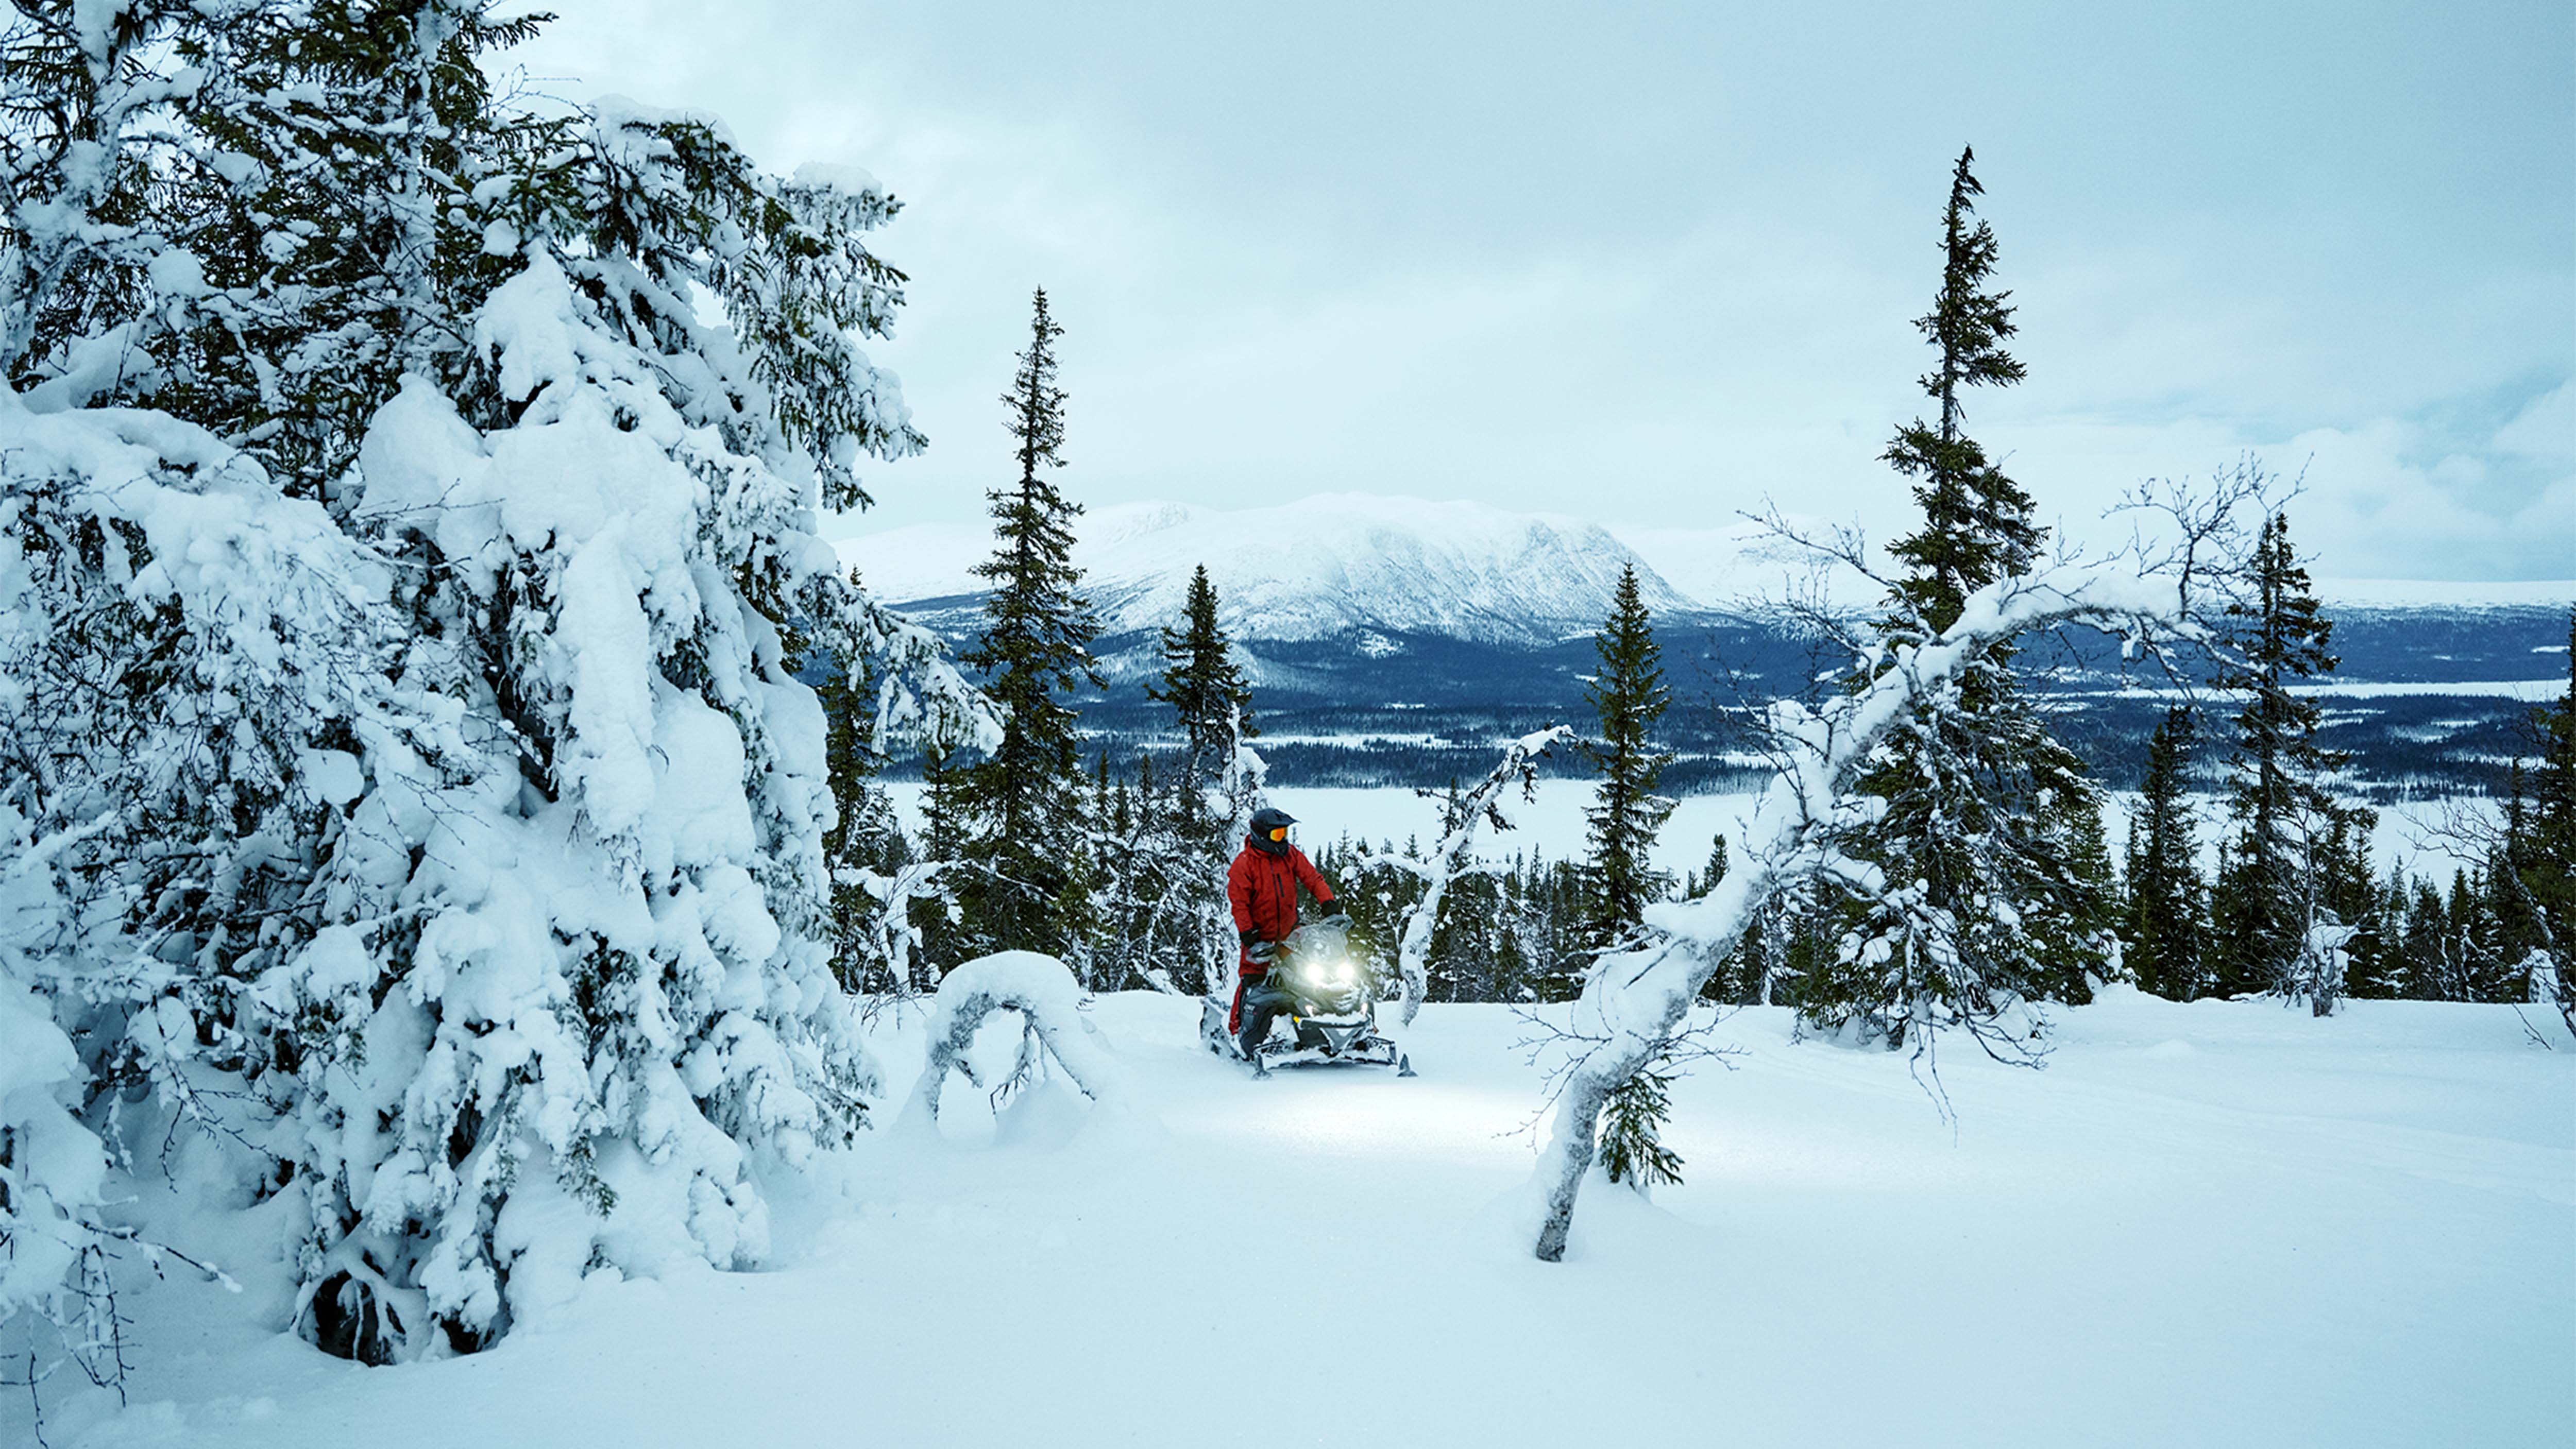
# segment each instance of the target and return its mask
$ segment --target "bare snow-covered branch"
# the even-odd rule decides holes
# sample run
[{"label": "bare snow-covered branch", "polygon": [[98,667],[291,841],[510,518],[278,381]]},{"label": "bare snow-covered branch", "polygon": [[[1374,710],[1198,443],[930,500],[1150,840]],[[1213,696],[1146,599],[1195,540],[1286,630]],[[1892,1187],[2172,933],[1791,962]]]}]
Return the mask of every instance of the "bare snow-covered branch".
[{"label": "bare snow-covered branch", "polygon": [[1479,834],[1488,827],[1499,831],[1513,828],[1500,806],[1506,792],[1517,784],[1526,800],[1534,788],[1536,762],[1554,745],[1572,736],[1569,726],[1551,726],[1509,742],[1492,773],[1458,799],[1456,813],[1424,864],[1411,867],[1427,882],[1423,895],[1403,916],[1397,960],[1402,984],[1401,1023],[1410,1025],[1426,995],[1428,958],[1446,889],[1453,879],[1474,869],[1474,850]]},{"label": "bare snow-covered branch", "polygon": [[1070,968],[1055,957],[1028,951],[1006,951],[965,961],[947,974],[935,996],[926,1029],[928,1048],[924,1067],[901,1120],[912,1131],[934,1128],[947,1076],[964,1064],[978,1029],[993,1011],[1018,1011],[1083,1094],[1106,1106],[1126,1108],[1134,1102],[1128,1069],[1113,1056],[1081,1005],[1083,993]]},{"label": "bare snow-covered branch", "polygon": [[[1732,853],[1743,863],[1702,897],[1650,907],[1647,919],[1662,939],[1596,962],[1574,1011],[1572,1032],[1598,1044],[1562,1081],[1554,1129],[1530,1184],[1544,1199],[1545,1212],[1534,1251],[1544,1261],[1561,1259],[1578,1192],[1595,1158],[1598,1118],[1609,1096],[1673,1037],[1691,1002],[1761,905],[1784,883],[1805,874],[1867,875],[1871,867],[1842,857],[1833,846],[1852,785],[1875,749],[1917,706],[2003,642],[2027,632],[2072,624],[2091,625],[2149,651],[2211,637],[2197,598],[2130,559],[2122,565],[2058,566],[2002,580],[1969,596],[1953,627],[1889,646],[1871,684],[1813,707],[1789,699],[1772,704],[1767,725],[1780,767]],[[1864,573],[1868,562],[1857,538],[1809,543]]]}]

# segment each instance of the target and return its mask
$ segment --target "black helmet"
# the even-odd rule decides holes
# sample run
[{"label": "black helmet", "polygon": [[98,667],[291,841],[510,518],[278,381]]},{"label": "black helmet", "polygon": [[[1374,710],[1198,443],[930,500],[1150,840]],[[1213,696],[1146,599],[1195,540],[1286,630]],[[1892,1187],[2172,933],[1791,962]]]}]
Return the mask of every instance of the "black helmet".
[{"label": "black helmet", "polygon": [[1251,843],[1266,851],[1277,853],[1287,849],[1286,829],[1296,823],[1295,818],[1275,807],[1264,807],[1255,813],[1251,821]]}]

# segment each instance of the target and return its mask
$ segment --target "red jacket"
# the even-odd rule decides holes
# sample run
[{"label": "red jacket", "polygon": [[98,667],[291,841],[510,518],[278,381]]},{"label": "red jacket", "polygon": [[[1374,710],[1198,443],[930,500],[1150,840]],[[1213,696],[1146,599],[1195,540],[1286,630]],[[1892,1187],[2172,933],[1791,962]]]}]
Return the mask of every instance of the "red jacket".
[{"label": "red jacket", "polygon": [[[1303,852],[1291,844],[1275,856],[1248,840],[1228,869],[1228,895],[1238,932],[1252,930],[1260,940],[1283,941],[1297,926],[1297,885],[1302,884],[1320,903],[1334,900],[1333,892]],[[1261,975],[1267,970],[1244,956],[1238,967],[1243,975]]]}]

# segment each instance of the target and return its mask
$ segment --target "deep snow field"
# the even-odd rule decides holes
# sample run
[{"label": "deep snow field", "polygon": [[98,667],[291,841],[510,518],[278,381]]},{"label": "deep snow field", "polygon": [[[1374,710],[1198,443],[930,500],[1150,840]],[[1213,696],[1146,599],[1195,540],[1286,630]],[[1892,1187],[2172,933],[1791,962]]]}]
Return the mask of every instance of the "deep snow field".
[{"label": "deep snow field", "polygon": [[[953,1082],[939,1134],[875,1131],[826,1178],[782,1188],[772,1271],[589,1283],[483,1356],[361,1369],[275,1332],[276,1275],[242,1239],[177,1244],[226,1258],[246,1292],[175,1279],[140,1295],[131,1408],[54,1386],[45,1433],[53,1445],[438,1446],[1522,1445],[2493,1445],[2564,1441],[2576,1336],[2576,1045],[2543,1049],[2507,1007],[2358,1002],[2331,1021],[2261,1003],[2170,1004],[2116,989],[2103,1004],[2059,1013],[2046,1070],[2003,1068],[1954,1043],[1941,1064],[1958,1125],[1945,1126],[1899,1055],[1791,1040],[1785,1011],[1743,1010],[1717,1026],[1736,1069],[1701,1062],[1677,1087],[1673,1133],[1689,1181],[1647,1203],[1596,1180],[1563,1265],[1533,1262],[1512,1205],[1529,1169],[1538,1080],[1513,1043],[1526,1032],[1507,1007],[1429,1006],[1406,1041],[1423,1075],[1307,1068],[1256,1083],[1196,1045],[1196,1002],[1140,994],[1098,1000],[1093,1018],[1134,1075],[1142,1111],[1113,1115],[1051,1080],[992,1114],[982,1093]],[[883,1019],[890,1091],[900,1096],[921,1061],[918,1009]],[[977,1046],[993,1066],[1009,1062],[1019,1025],[996,1017]],[[0,1405],[0,1445],[31,1442],[24,1401]]]}]

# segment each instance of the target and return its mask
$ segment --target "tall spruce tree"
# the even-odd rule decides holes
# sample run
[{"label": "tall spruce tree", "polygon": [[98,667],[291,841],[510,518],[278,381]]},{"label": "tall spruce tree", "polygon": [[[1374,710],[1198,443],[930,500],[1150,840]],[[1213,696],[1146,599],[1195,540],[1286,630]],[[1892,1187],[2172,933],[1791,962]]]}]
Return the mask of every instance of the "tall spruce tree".
[{"label": "tall spruce tree", "polygon": [[2139,815],[2133,821],[2124,934],[2125,962],[2143,990],[2180,1002],[2196,999],[2208,987],[2203,968],[2205,891],[2198,869],[2193,816],[2185,795],[2192,721],[2187,709],[2171,708],[2152,735]]},{"label": "tall spruce tree", "polygon": [[1634,567],[1625,568],[1615,592],[1612,613],[1595,642],[1600,666],[1585,688],[1598,718],[1599,734],[1579,746],[1600,775],[1593,805],[1587,810],[1587,944],[1596,951],[1611,949],[1639,932],[1645,906],[1663,895],[1671,882],[1650,864],[1655,838],[1674,803],[1653,793],[1672,754],[1656,748],[1651,735],[1670,702],[1648,611],[1642,601]]},{"label": "tall spruce tree", "polygon": [[[1949,690],[1923,697],[1857,786],[1883,803],[1870,823],[1848,831],[1845,853],[1877,865],[1899,890],[1848,895],[1835,907],[1842,943],[1800,987],[1808,1017],[1828,1027],[1852,1025],[1896,1048],[1928,1026],[1956,1021],[1986,1036],[2012,1001],[2053,994],[2106,964],[2104,884],[2078,872],[2063,820],[2098,807],[2079,760],[2052,736],[2017,684],[2008,647],[1988,649]],[[1901,651],[1956,624],[1969,593],[2030,569],[2047,535],[2033,520],[2034,503],[1965,430],[1964,390],[2019,382],[2025,368],[2003,348],[2015,330],[2007,293],[1990,288],[1998,250],[1990,225],[1976,217],[1972,151],[1962,151],[1942,217],[1944,272],[1933,308],[1916,326],[1938,350],[1938,363],[1919,380],[1937,413],[1898,429],[1883,458],[1912,483],[1924,524],[1889,550],[1909,571],[1896,585],[1859,685],[1895,664]]]},{"label": "tall spruce tree", "polygon": [[1065,392],[1057,386],[1056,341],[1062,334],[1042,288],[1034,292],[1030,340],[1004,398],[1020,471],[1016,482],[988,494],[996,523],[997,553],[974,571],[990,584],[982,637],[962,658],[987,674],[987,691],[1007,711],[1000,742],[986,757],[965,769],[956,797],[967,826],[962,853],[975,870],[959,887],[967,937],[973,950],[1029,949],[1062,956],[1072,954],[1083,936],[1088,894],[1082,849],[1082,780],[1070,694],[1079,684],[1103,685],[1088,648],[1099,632],[1071,556],[1073,522],[1082,510],[1053,483],[1049,471],[1062,466]]},{"label": "tall spruce tree", "polygon": [[[1598,717],[1599,735],[1580,746],[1601,777],[1589,811],[1588,853],[1582,876],[1587,891],[1583,943],[1592,954],[1616,949],[1642,932],[1644,908],[1670,885],[1651,865],[1651,846],[1674,803],[1653,793],[1671,753],[1655,749],[1651,733],[1670,703],[1648,610],[1643,604],[1634,567],[1623,568],[1610,617],[1595,642],[1601,666],[1586,688]],[[1613,1093],[1603,1113],[1603,1161],[1613,1180],[1628,1183],[1642,1192],[1659,1183],[1679,1182],[1680,1158],[1660,1143],[1659,1129],[1669,1116],[1669,1076],[1641,1070]]]},{"label": "tall spruce tree", "polygon": [[2230,767],[2229,806],[2235,826],[2214,963],[2218,990],[2231,994],[2289,989],[2321,911],[2331,914],[2323,895],[2338,828],[2366,830],[2374,817],[2366,810],[2338,805],[2325,783],[2348,759],[2320,743],[2321,707],[2291,691],[2293,682],[2331,673],[2338,661],[2330,651],[2331,622],[2321,611],[2289,538],[2285,512],[2267,520],[2252,563],[2253,598],[2229,611],[2238,621],[2234,661],[2215,682],[2242,695]]},{"label": "tall spruce tree", "polygon": [[2000,578],[2026,572],[2046,538],[2033,519],[2034,501],[1985,456],[1982,446],[1964,432],[1964,388],[2013,385],[2024,379],[2025,366],[2002,347],[2016,333],[2008,292],[1987,290],[1999,252],[1990,224],[1975,216],[1975,199],[1984,189],[1972,173],[1973,149],[1962,149],[1943,216],[1944,274],[1933,309],[1914,324],[1940,351],[1938,366],[1918,381],[1937,406],[1937,421],[1917,420],[1899,430],[1882,457],[1902,475],[1915,480],[1914,495],[1924,514],[1922,529],[1891,546],[1890,553],[1913,570],[1898,589],[1935,632],[1955,623],[1967,594]]}]

